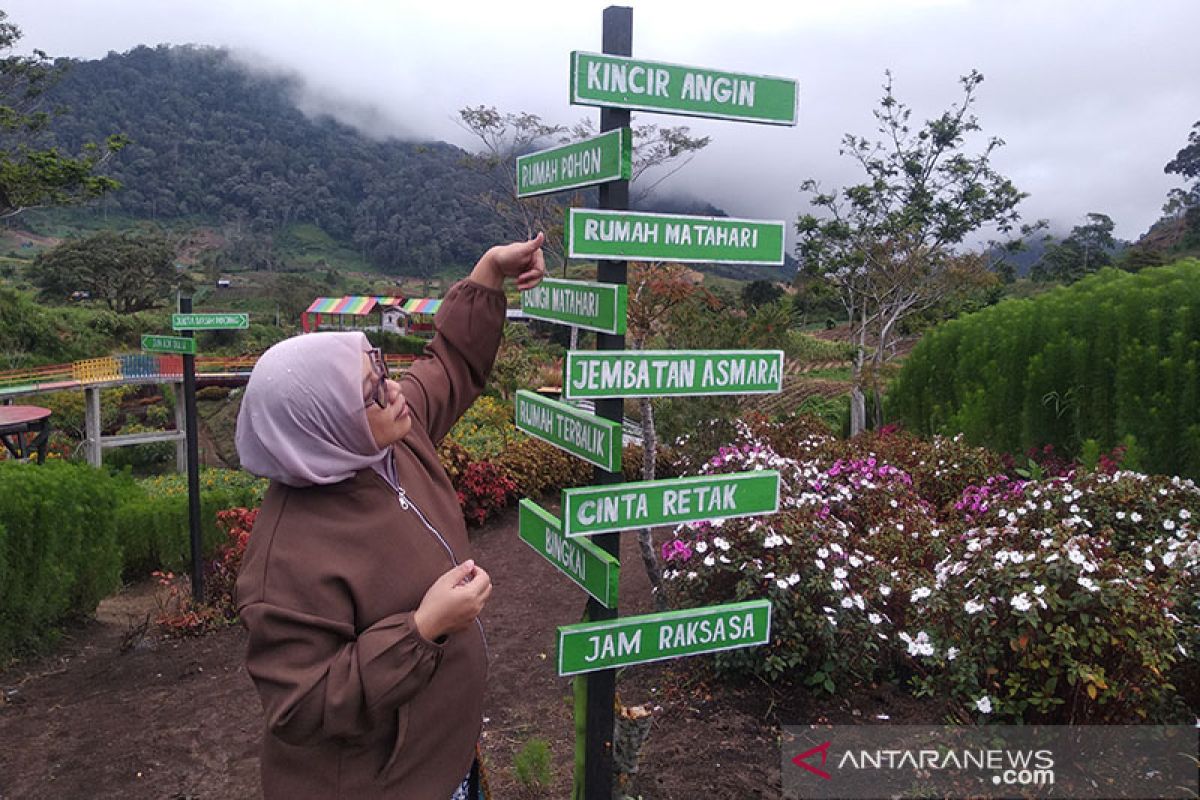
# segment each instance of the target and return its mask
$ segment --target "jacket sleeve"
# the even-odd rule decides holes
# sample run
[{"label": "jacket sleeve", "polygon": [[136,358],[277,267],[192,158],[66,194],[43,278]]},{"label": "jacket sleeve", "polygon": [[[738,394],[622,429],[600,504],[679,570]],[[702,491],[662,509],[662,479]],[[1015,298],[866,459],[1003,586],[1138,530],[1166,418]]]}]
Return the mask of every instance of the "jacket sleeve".
[{"label": "jacket sleeve", "polygon": [[481,393],[492,368],[502,335],[506,301],[504,293],[466,279],[455,284],[447,294],[435,317],[436,336],[426,348],[424,356],[415,362],[401,380],[402,390],[416,421],[423,426],[436,445]]},{"label": "jacket sleeve", "polygon": [[380,726],[400,707],[427,685],[440,663],[443,648],[422,638],[413,624],[411,612],[388,616],[356,635],[350,623],[319,617],[263,602],[254,602],[241,609],[241,617],[250,634],[246,665],[259,693],[271,732],[284,741],[296,745],[314,744],[328,738],[361,736]]}]

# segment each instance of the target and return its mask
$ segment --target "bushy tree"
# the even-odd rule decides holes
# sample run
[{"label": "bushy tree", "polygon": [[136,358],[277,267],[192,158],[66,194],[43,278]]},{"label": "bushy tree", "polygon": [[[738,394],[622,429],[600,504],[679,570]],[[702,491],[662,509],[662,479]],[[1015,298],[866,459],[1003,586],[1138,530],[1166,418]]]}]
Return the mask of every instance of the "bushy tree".
[{"label": "bushy tree", "polygon": [[749,308],[754,308],[777,301],[784,293],[780,287],[771,281],[763,280],[754,280],[744,286],[741,292],[741,300],[744,307]]},{"label": "bushy tree", "polygon": [[181,276],[174,265],[175,247],[166,237],[157,233],[140,234],[103,231],[85,237],[69,240],[39,255],[30,267],[32,281],[38,286],[44,299],[62,301],[79,292],[85,292],[93,300],[103,301],[114,312],[129,313],[153,308],[168,300],[175,289],[188,282],[186,276]]},{"label": "bushy tree", "polygon": [[1114,221],[1107,215],[1095,212],[1087,214],[1087,223],[1075,227],[1063,241],[1049,244],[1042,257],[1031,270],[1031,276],[1036,280],[1070,283],[1113,263],[1113,253],[1119,244],[1113,235]]},{"label": "bushy tree", "polygon": [[[892,355],[891,343],[903,319],[938,304],[950,294],[995,278],[980,260],[965,258],[957,249],[968,236],[988,225],[1006,233],[1020,220],[1016,207],[1026,195],[990,165],[990,156],[1004,142],[993,136],[974,154],[967,152],[967,138],[982,129],[971,109],[983,75],[974,71],[960,79],[964,92],[962,101],[916,128],[910,124],[911,109],[895,97],[891,75],[887,73],[881,105],[875,112],[879,142],[851,134],[845,135],[840,153],[853,159],[865,172],[864,182],[825,193],[814,179],[801,185],[820,214],[802,214],[797,221],[797,254],[805,271],[825,277],[840,293],[857,351],[853,364],[851,431],[858,434],[866,426],[866,391],[879,399],[881,370]],[[877,424],[881,422],[880,402],[875,403]]]},{"label": "bushy tree", "polygon": [[52,63],[46,53],[36,49],[28,56],[11,55],[22,34],[20,29],[0,10],[0,54],[8,54],[0,58],[0,218],[10,217],[30,208],[68,204],[96,197],[119,187],[117,181],[96,173],[105,160],[125,144],[124,136],[109,136],[104,145],[86,144],[78,156],[63,155],[57,148],[45,146],[43,136],[51,118],[51,112],[45,109],[45,94],[62,76],[65,67]]}]

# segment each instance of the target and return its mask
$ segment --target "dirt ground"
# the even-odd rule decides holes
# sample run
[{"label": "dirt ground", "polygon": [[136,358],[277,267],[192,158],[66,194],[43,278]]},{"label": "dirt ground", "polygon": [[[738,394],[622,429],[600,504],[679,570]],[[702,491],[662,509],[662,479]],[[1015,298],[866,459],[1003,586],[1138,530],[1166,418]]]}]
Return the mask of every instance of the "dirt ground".
[{"label": "dirt ground", "polygon": [[[246,638],[239,627],[198,638],[168,641],[136,632],[156,604],[156,585],[145,581],[103,602],[94,620],[70,630],[55,654],[0,672],[0,800],[98,798],[196,800],[259,797],[257,763],[261,721],[258,699],[241,662]],[[484,615],[491,660],[483,739],[485,763],[495,798],[564,798],[570,795],[573,734],[570,679],[556,677],[553,653],[556,626],[579,621],[585,594],[517,538],[517,515],[511,511],[473,534],[477,560],[492,574],[496,589]],[[780,772],[779,725],[860,720],[869,713],[832,699],[819,709],[781,703],[765,688],[728,688],[706,680],[698,658],[629,668],[618,676],[618,692],[625,705],[649,703],[656,708],[652,730],[629,795],[649,799],[779,797]],[[650,612],[648,585],[632,535],[622,539],[621,615]],[[533,739],[543,739],[551,750],[548,784],[517,780],[513,757]],[[871,713],[906,711],[882,696],[866,699]]]}]

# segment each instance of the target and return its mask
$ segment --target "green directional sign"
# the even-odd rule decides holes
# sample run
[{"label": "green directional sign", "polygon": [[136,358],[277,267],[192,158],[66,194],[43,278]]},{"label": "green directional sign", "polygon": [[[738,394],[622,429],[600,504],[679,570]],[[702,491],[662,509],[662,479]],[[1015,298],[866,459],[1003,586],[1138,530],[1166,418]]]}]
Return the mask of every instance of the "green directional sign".
[{"label": "green directional sign", "polygon": [[676,262],[742,264],[777,266],[784,264],[785,222],[779,221],[749,220],[730,218],[570,208],[565,233],[567,256],[578,259],[671,261]]},{"label": "green directional sign", "polygon": [[629,128],[624,127],[577,142],[517,157],[517,197],[521,198],[582,187],[617,180],[629,180],[631,176],[632,136]]},{"label": "green directional sign", "polygon": [[600,485],[562,490],[563,526],[567,538],[714,519],[753,516],[777,512],[779,500],[779,472],[772,470],[756,470],[747,472]]},{"label": "green directional sign", "polygon": [[229,329],[247,329],[249,324],[249,313],[214,312],[212,313],[180,313],[172,314],[172,329],[177,330],[206,330]]},{"label": "green directional sign", "polygon": [[570,400],[587,398],[736,395],[776,393],[782,390],[784,355],[780,350],[718,350],[706,351],[666,350],[641,351],[568,351],[564,364],[563,398]]},{"label": "green directional sign", "polygon": [[581,410],[570,405],[546,398],[528,390],[518,390],[515,404],[515,420],[517,428],[610,472],[620,472],[623,440],[622,425]]},{"label": "green directional sign", "polygon": [[195,340],[191,338],[160,335],[141,335],[141,345],[143,350],[155,352],[194,355],[196,351],[195,346]]},{"label": "green directional sign", "polygon": [[560,522],[556,517],[529,499],[522,499],[519,508],[519,537],[607,608],[613,608],[617,605],[619,574],[619,560],[586,539],[567,539],[562,534]]},{"label": "green directional sign", "polygon": [[545,279],[534,288],[521,292],[522,310],[527,316],[549,321],[572,325],[590,330],[620,335],[625,334],[627,311],[627,286],[623,284],[613,284],[594,282]]},{"label": "green directional sign", "polygon": [[619,56],[576,51],[571,53],[570,100],[571,104],[621,108],[790,126],[796,124],[799,87],[795,79],[729,72]]},{"label": "green directional sign", "polygon": [[771,608],[770,600],[751,601],[563,626],[558,627],[558,675],[565,676],[611,668],[767,644],[770,640]]}]

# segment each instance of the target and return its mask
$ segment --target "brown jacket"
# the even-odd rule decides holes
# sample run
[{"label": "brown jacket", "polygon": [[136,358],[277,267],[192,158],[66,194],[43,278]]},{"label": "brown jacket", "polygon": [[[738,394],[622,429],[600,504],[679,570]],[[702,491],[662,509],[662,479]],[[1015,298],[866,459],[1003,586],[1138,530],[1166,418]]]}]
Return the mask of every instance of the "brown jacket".
[{"label": "brown jacket", "polygon": [[439,462],[435,446],[480,393],[498,348],[505,308],[504,293],[465,280],[452,288],[435,318],[437,335],[400,383],[414,418],[413,430],[394,449],[402,496],[371,468],[335,485],[293,488],[273,481],[266,494],[238,577],[237,596],[241,618],[249,632],[247,668],[259,692],[267,722],[261,758],[262,785],[265,798],[447,800],[469,770],[480,731],[487,657],[482,627],[477,624],[436,644],[418,635],[411,617],[433,580],[471,555],[458,497]]}]

